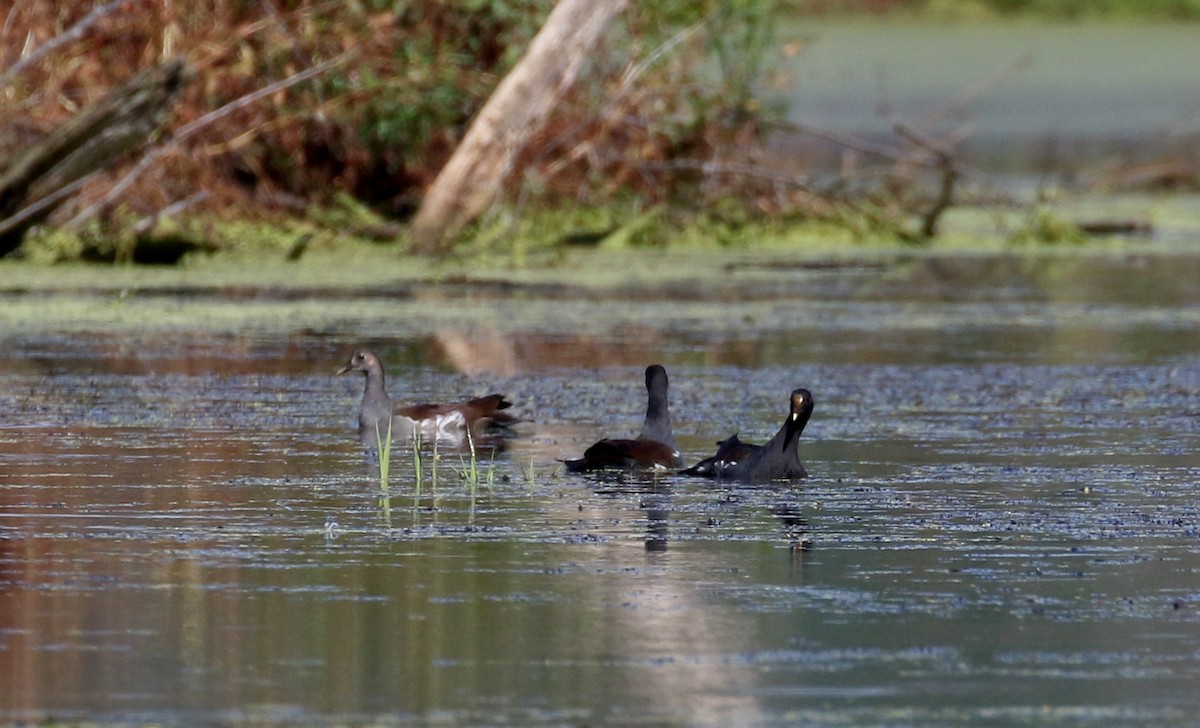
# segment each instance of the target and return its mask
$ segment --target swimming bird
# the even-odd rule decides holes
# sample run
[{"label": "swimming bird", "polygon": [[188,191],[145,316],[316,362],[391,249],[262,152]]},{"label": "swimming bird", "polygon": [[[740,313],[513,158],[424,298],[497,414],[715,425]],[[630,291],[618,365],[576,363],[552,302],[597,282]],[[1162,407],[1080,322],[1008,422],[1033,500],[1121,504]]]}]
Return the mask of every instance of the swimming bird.
[{"label": "swimming bird", "polygon": [[756,445],[742,442],[736,434],[719,443],[716,454],[701,461],[691,468],[681,471],[685,475],[749,482],[806,478],[807,473],[799,457],[798,446],[800,437],[813,412],[814,404],[812,394],[806,389],[801,388],[793,391],[790,396],[790,411],[783,425],[775,436],[766,445]]},{"label": "swimming bird", "polygon": [[581,458],[563,461],[570,472],[578,472],[614,468],[676,469],[682,466],[683,462],[673,436],[668,401],[668,378],[665,368],[658,364],[647,367],[645,374],[648,402],[644,423],[640,433],[635,439],[602,439],[588,448]]},{"label": "swimming bird", "polygon": [[691,467],[681,471],[681,475],[712,478],[717,476],[723,464],[727,463],[743,461],[755,452],[762,449],[762,446],[744,442],[739,439],[738,432],[726,439],[716,442],[718,449],[714,455],[701,460]]},{"label": "swimming bird", "polygon": [[434,437],[440,441],[458,445],[465,444],[466,431],[469,427],[473,437],[508,427],[519,420],[504,410],[512,406],[500,393],[450,404],[401,404],[394,401],[386,392],[383,364],[375,353],[367,349],[357,349],[350,357],[347,363],[335,374],[342,375],[352,371],[362,372],[365,376],[365,388],[359,414],[359,435],[365,451],[374,452],[377,448],[377,436],[380,441],[386,439],[390,423],[393,438],[410,438],[419,429],[423,437]]}]

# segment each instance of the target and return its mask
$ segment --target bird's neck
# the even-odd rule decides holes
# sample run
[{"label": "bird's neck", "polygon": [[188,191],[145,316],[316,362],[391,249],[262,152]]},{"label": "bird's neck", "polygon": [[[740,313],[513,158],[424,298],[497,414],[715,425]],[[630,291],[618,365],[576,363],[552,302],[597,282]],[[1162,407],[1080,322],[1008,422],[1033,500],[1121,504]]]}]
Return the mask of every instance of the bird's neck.
[{"label": "bird's neck", "polygon": [[787,434],[784,443],[784,448],[785,452],[797,453],[797,447],[799,443],[800,436],[804,429],[810,417],[811,413],[807,412],[801,412],[799,416],[794,421],[789,417],[786,427]]},{"label": "bird's neck", "polygon": [[667,399],[663,397],[651,396],[648,401],[647,411],[641,435],[644,438],[650,439],[667,444],[674,448],[676,447],[674,443]]},{"label": "bird's neck", "polygon": [[383,371],[377,368],[366,370],[364,397],[365,400],[381,399],[386,399],[387,395],[385,385],[385,379]]}]

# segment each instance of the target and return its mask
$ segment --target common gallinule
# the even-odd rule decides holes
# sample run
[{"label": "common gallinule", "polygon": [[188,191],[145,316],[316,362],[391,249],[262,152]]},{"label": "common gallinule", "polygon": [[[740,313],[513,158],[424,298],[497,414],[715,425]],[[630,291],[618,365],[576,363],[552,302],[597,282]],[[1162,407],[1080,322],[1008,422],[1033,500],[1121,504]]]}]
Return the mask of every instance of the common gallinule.
[{"label": "common gallinule", "polygon": [[386,392],[384,369],[377,355],[368,349],[360,349],[355,351],[337,374],[342,375],[352,371],[362,372],[365,376],[365,388],[359,415],[359,433],[364,449],[374,451],[377,447],[377,437],[386,438],[390,421],[393,438],[410,438],[419,427],[423,437],[437,437],[442,442],[463,444],[467,427],[475,435],[499,428],[505,428],[519,420],[503,410],[512,406],[500,393],[450,404],[432,404],[428,403],[405,405],[393,401]]},{"label": "common gallinule", "polygon": [[742,442],[736,434],[721,442],[715,455],[701,461],[681,474],[747,482],[806,478],[807,473],[799,457],[798,448],[799,438],[812,414],[814,404],[812,394],[806,389],[801,388],[793,391],[790,396],[790,413],[779,431],[766,445],[755,445]]},{"label": "common gallinule", "polygon": [[581,458],[563,461],[570,472],[582,472],[599,469],[620,468],[674,469],[682,466],[682,458],[673,436],[668,403],[668,376],[662,365],[651,365],[646,369],[645,379],[648,396],[646,415],[641,433],[634,439],[603,439],[588,448]]},{"label": "common gallinule", "polygon": [[679,474],[697,477],[717,477],[722,464],[744,461],[763,446],[742,442],[736,433],[725,440],[715,442],[718,447],[716,453],[712,456],[702,459],[693,466],[684,470]]}]

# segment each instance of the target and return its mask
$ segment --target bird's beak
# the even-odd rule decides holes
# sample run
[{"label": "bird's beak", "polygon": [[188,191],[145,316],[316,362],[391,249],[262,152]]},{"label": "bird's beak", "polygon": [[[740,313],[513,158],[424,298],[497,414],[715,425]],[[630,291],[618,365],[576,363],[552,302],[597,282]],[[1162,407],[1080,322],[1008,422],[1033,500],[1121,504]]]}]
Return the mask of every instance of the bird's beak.
[{"label": "bird's beak", "polygon": [[790,416],[790,417],[792,421],[796,421],[798,419],[799,413],[795,412],[792,412]]},{"label": "bird's beak", "polygon": [[334,374],[337,376],[343,375],[351,371],[353,367],[349,364],[347,364],[340,369]]}]

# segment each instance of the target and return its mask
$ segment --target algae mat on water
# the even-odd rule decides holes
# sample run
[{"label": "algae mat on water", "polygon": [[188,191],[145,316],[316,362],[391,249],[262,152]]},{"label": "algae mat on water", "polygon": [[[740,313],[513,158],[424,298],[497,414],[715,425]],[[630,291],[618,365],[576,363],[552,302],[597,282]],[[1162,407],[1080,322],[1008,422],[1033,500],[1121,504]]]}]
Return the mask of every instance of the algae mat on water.
[{"label": "algae mat on water", "polygon": [[[588,325],[588,311],[571,309],[572,302],[584,308],[591,302],[654,302],[663,309],[675,304],[687,306],[683,317],[708,320],[720,329],[737,323],[726,316],[730,302],[756,304],[764,310],[738,313],[753,318],[770,315],[769,300],[841,300],[919,297],[923,285],[935,286],[944,295],[961,296],[974,285],[1002,285],[1017,295],[1101,302],[1106,288],[1119,296],[1130,295],[1105,282],[1131,269],[1157,297],[1187,294],[1197,258],[1187,249],[1123,245],[1115,249],[1095,247],[1018,253],[907,251],[891,248],[817,253],[780,250],[679,252],[675,251],[585,251],[562,257],[553,265],[515,269],[499,265],[440,264],[378,252],[348,258],[316,258],[295,264],[258,260],[221,259],[173,268],[114,266],[0,264],[0,328],[11,331],[105,329],[109,330],[195,328],[214,331],[275,330],[304,326],[321,328],[355,320],[402,319],[418,330],[448,322],[493,321],[500,302],[552,301],[543,317],[547,326]],[[536,324],[539,317],[526,318],[524,325]]]}]

